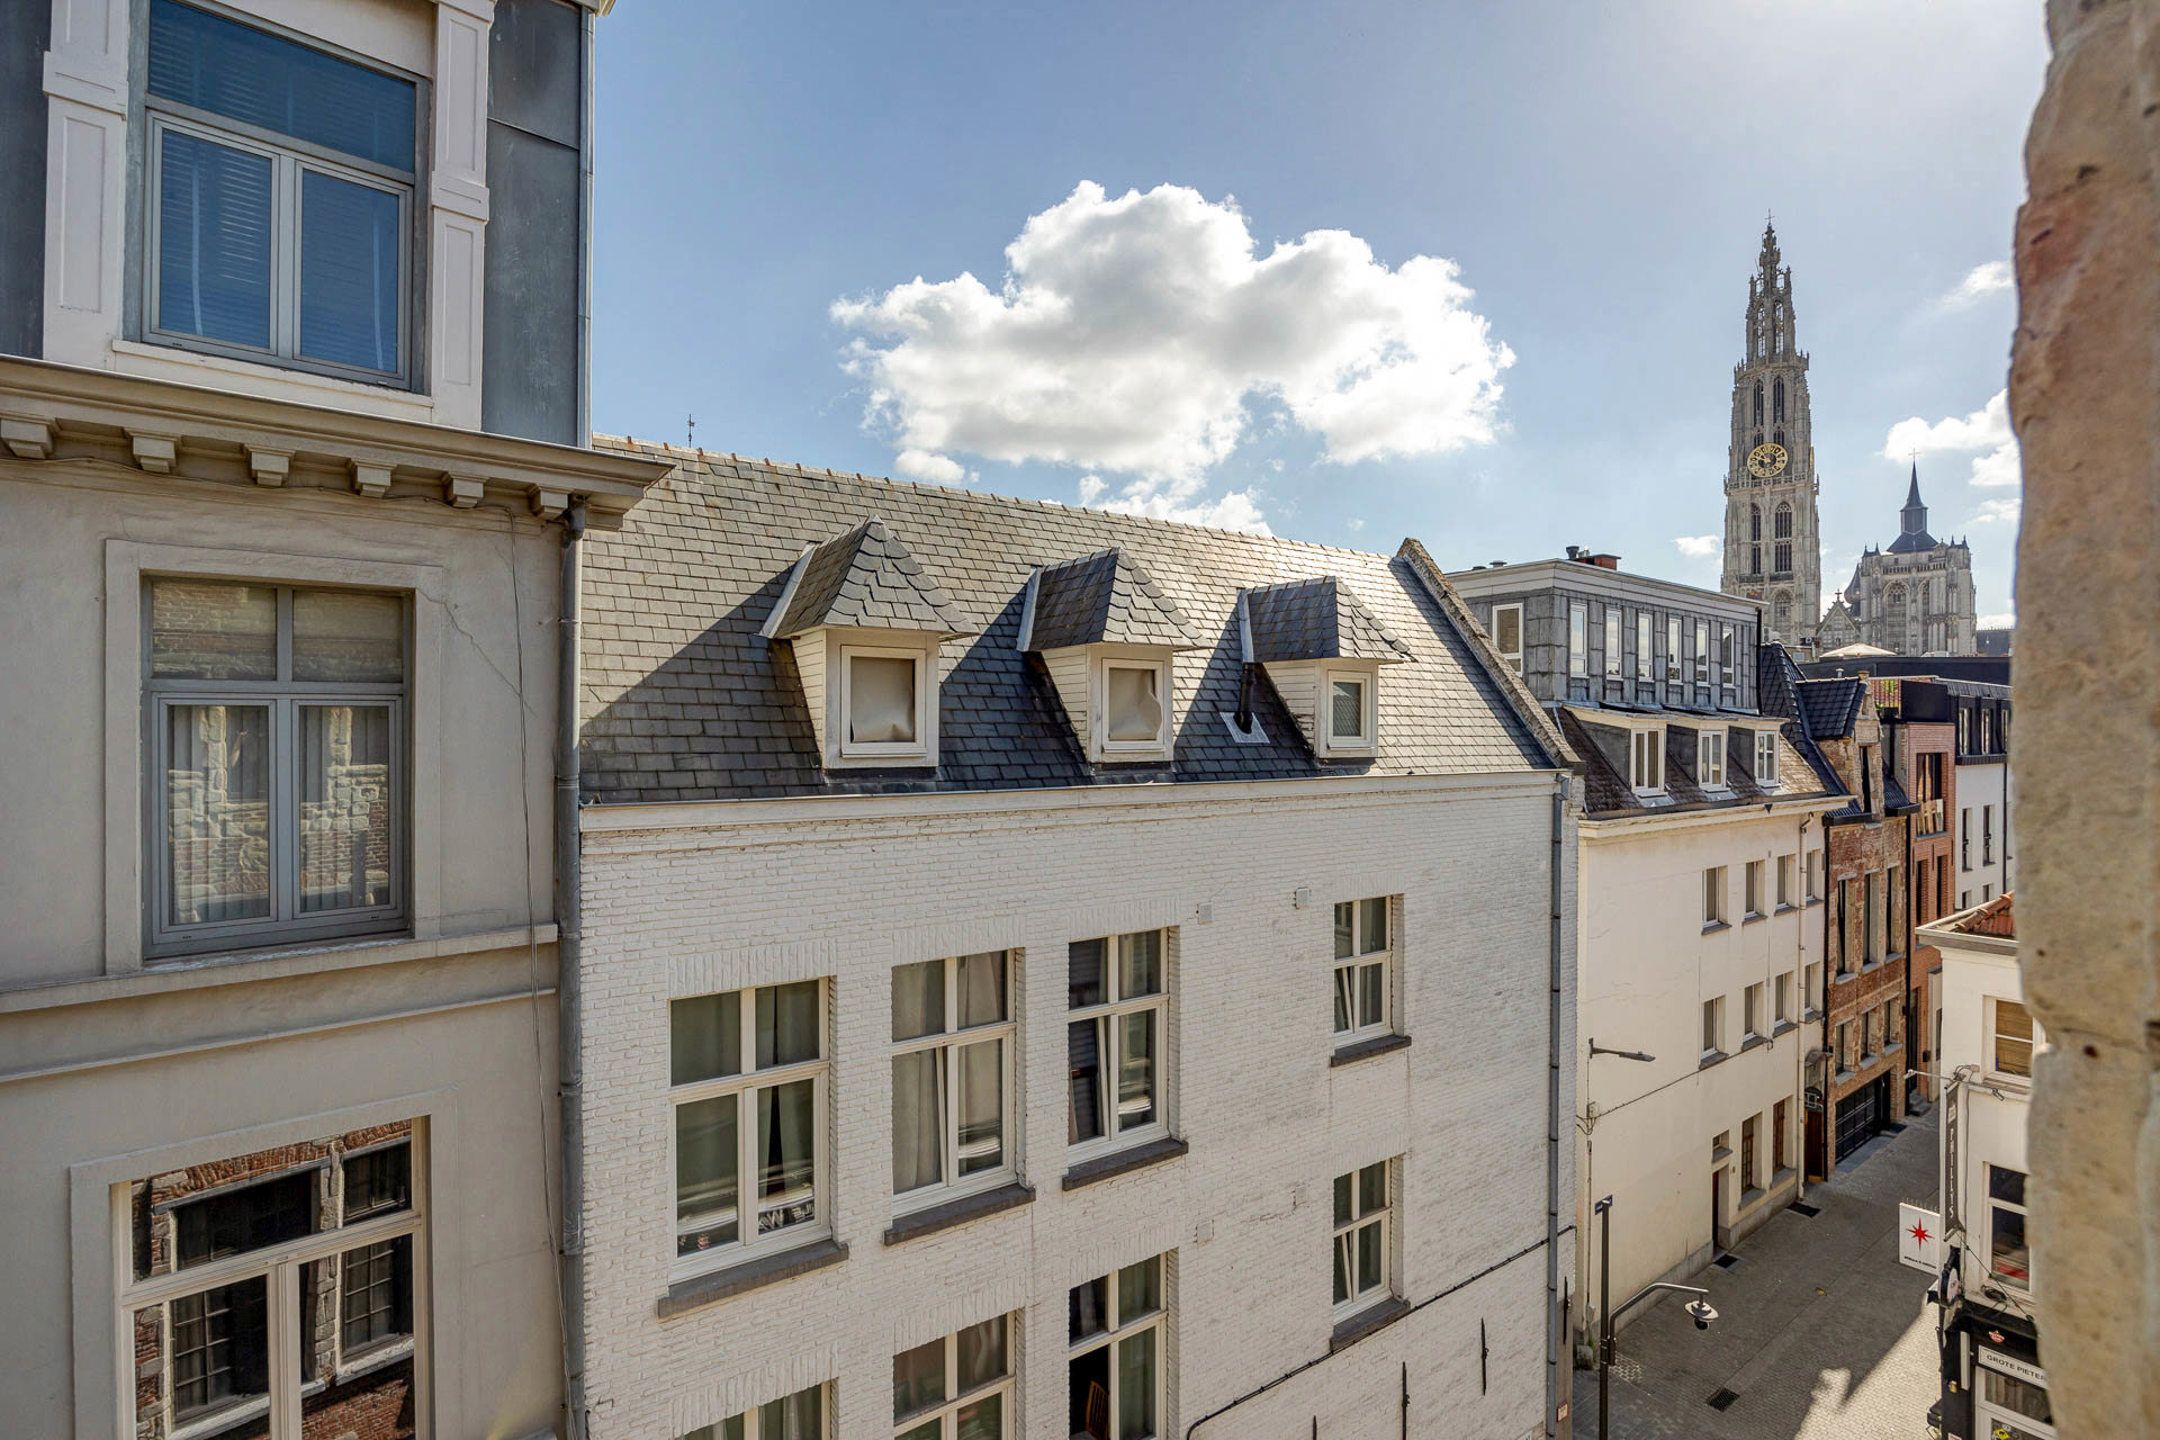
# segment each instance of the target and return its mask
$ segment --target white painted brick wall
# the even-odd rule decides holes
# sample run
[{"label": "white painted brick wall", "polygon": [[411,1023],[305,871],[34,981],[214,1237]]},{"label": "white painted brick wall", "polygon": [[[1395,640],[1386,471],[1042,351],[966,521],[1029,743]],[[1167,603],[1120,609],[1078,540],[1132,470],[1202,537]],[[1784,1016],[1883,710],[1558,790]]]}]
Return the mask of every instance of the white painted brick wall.
[{"label": "white painted brick wall", "polygon": [[[1408,1299],[1457,1292],[1202,1429],[1198,1440],[1307,1437],[1397,1436],[1403,1363],[1408,1362],[1412,1434],[1519,1437],[1542,1432],[1550,778],[1523,775],[1483,781],[1376,781],[1353,796],[1321,786],[1211,792],[1150,787],[1111,804],[955,798],[931,815],[889,816],[855,802],[592,812],[584,845],[589,1377],[597,1440],[661,1440],[826,1378],[834,1380],[839,1440],[889,1440],[893,1353],[997,1313],[1021,1313],[1018,1437],[1065,1440],[1067,1288],[1145,1256],[1175,1253],[1167,1436],[1329,1348],[1331,1178],[1376,1158],[1405,1157],[1398,1265]],[[833,1211],[846,1262],[660,1321],[672,1243],[666,1008],[669,997],[813,976],[833,980]],[[881,1241],[891,1219],[889,973],[894,965],[997,946],[1019,948],[1018,1155],[1033,1203],[895,1247]],[[1065,1193],[1065,972],[1068,941],[1160,924],[1176,926],[1172,1128],[1192,1146],[1182,1159]],[[1401,893],[1405,1051],[1331,1070],[1332,902]],[[1562,912],[1572,987],[1572,863]],[[1571,987],[1564,997],[1563,1056],[1573,1053]],[[1561,1194],[1572,1193],[1573,1144],[1565,1145]],[[1562,1232],[1561,1275],[1573,1270],[1572,1230]]]}]

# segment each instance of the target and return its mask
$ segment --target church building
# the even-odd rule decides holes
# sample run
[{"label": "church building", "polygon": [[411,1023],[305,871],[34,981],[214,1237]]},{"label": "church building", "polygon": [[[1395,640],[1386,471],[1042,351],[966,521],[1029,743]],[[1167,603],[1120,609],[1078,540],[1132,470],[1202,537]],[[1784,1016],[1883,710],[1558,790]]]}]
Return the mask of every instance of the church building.
[{"label": "church building", "polygon": [[1750,278],[1742,360],[1734,368],[1721,590],[1764,604],[1764,638],[1796,647],[1810,647],[1821,612],[1820,550],[1807,355],[1798,349],[1790,267],[1781,266],[1775,229],[1765,224],[1756,274]]},{"label": "church building", "polygon": [[1976,600],[1970,549],[1964,540],[1937,540],[1927,529],[1927,509],[1920,496],[1915,462],[1901,519],[1900,535],[1885,549],[1868,548],[1862,555],[1841,604],[1824,623],[1821,639],[1825,653],[1838,641],[1854,640],[1905,656],[1976,654]]}]

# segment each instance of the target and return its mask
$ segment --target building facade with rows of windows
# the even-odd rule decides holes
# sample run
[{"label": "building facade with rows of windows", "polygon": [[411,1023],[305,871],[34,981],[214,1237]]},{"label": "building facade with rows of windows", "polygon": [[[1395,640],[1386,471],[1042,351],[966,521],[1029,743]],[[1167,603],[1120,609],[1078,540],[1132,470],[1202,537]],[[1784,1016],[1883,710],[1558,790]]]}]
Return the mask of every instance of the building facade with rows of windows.
[{"label": "building facade with rows of windows", "polygon": [[1847,800],[1799,722],[1757,698],[1787,694],[1795,676],[1781,648],[1757,645],[1759,603],[1618,570],[1616,557],[1578,553],[1567,560],[1480,568],[1450,576],[1536,696],[1546,701],[1581,765],[1576,1123],[1577,1183],[1571,1204],[1578,1226],[1575,1333],[1594,1337],[1605,1229],[1591,1227],[1596,1202],[1612,1198],[1611,1286],[1620,1300],[1654,1281],[1691,1276],[1799,1195],[1805,1064],[1821,1005],[1825,879],[1823,816]]},{"label": "building facade with rows of windows", "polygon": [[0,784],[0,1273],[1,1430],[82,1440],[525,1438],[558,1433],[563,1395],[554,1205],[556,914],[550,817],[566,532],[614,524],[666,467],[582,448],[585,363],[578,325],[588,10],[550,0],[320,5],[288,0],[70,0],[8,7],[0,78],[0,572],[9,577]]},{"label": "building facade with rows of windows", "polygon": [[1573,1165],[1552,1140],[1552,1075],[1572,1088],[1572,850],[1565,749],[1414,541],[1392,557],[623,442],[678,466],[623,530],[596,541],[585,665],[586,1375],[594,1436],[708,1440],[1098,1440],[1434,1430],[1537,1436],[1566,1374],[1557,1314],[1574,1238],[1547,1185]]}]

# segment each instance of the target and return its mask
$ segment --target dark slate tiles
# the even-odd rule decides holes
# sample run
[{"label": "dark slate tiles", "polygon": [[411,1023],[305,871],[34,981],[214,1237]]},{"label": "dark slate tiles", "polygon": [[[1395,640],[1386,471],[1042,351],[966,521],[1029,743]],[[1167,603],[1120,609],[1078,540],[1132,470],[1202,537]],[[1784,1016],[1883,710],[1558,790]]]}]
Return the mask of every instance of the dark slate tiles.
[{"label": "dark slate tiles", "polygon": [[1107,549],[1042,570],[1038,584],[1030,649],[1044,651],[1079,645],[1107,643],[1167,646],[1177,649],[1203,648],[1174,602],[1125,550]]}]

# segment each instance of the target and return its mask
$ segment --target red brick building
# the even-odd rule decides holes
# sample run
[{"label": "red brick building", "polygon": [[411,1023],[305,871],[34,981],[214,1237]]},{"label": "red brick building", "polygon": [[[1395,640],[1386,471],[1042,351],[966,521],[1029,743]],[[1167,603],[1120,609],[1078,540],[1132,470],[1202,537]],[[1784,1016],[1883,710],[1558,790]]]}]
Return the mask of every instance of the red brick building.
[{"label": "red brick building", "polygon": [[[1933,680],[1881,678],[1870,681],[1871,698],[1884,730],[1884,759],[1914,807],[1909,820],[1908,902],[1914,930],[1958,909],[1954,822],[1958,815],[1957,700],[1942,683]],[[1939,1007],[1940,951],[1916,942],[1911,955],[1906,1014],[1907,1098],[1932,1104],[1937,1094],[1933,1016]]]}]

